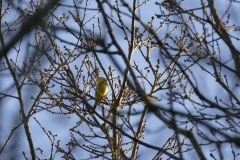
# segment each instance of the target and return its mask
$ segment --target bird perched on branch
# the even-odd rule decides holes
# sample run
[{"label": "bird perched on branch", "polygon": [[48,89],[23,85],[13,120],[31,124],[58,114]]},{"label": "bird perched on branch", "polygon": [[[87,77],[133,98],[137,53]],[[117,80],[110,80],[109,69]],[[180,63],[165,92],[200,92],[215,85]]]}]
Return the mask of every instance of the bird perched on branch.
[{"label": "bird perched on branch", "polygon": [[95,99],[94,110],[95,110],[98,104],[102,101],[104,97],[106,97],[107,94],[109,89],[107,81],[107,79],[102,77],[98,77],[97,80],[97,84],[96,88]]}]

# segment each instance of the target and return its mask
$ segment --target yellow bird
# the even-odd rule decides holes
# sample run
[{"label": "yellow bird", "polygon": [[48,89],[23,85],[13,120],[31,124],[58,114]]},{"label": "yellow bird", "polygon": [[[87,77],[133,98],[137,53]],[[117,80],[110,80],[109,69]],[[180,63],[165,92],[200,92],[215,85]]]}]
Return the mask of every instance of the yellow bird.
[{"label": "yellow bird", "polygon": [[104,97],[106,97],[107,94],[109,89],[107,81],[107,79],[102,77],[98,77],[97,80],[97,84],[96,88],[95,99],[94,110],[95,110],[98,104],[102,101]]}]

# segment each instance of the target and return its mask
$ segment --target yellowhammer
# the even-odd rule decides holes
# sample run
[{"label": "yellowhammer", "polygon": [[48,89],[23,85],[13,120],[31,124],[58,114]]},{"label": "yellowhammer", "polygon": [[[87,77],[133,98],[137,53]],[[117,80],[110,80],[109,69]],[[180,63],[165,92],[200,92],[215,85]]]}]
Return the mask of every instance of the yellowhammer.
[{"label": "yellowhammer", "polygon": [[109,89],[107,81],[107,79],[102,77],[98,77],[97,80],[97,84],[96,88],[95,99],[94,110],[95,110],[98,104],[102,101],[104,97],[106,97],[107,94]]}]

